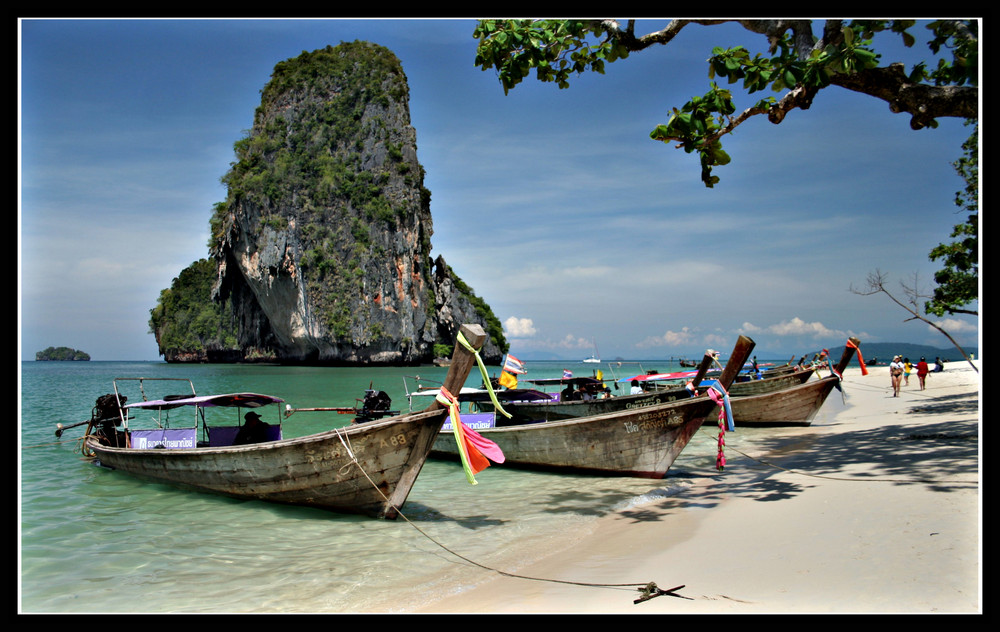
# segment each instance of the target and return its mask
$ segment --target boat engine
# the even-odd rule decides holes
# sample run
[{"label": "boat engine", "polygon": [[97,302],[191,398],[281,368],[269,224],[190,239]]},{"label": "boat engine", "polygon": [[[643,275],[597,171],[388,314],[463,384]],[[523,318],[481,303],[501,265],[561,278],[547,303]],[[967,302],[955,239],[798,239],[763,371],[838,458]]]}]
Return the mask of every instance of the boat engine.
[{"label": "boat engine", "polygon": [[358,423],[368,421],[376,420],[386,416],[396,414],[392,411],[390,411],[391,399],[384,391],[367,390],[362,401],[362,406],[353,422]]},{"label": "boat engine", "polygon": [[121,425],[123,416],[122,409],[128,398],[123,395],[107,394],[98,398],[92,411],[90,427],[96,429],[93,434],[98,437],[102,444],[114,447],[126,447],[127,443],[126,433],[118,430],[117,427]]}]

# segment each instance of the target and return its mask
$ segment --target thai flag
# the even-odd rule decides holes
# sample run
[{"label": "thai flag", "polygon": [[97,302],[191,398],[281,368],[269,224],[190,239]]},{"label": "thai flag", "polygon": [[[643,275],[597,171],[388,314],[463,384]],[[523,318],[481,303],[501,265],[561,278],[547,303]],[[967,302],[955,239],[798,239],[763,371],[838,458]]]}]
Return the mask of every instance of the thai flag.
[{"label": "thai flag", "polygon": [[563,378],[565,379],[569,379],[573,377],[572,372],[568,370],[564,370],[563,373]]},{"label": "thai flag", "polygon": [[513,374],[523,374],[527,373],[523,363],[515,357],[509,354],[507,354],[504,365],[503,370]]}]

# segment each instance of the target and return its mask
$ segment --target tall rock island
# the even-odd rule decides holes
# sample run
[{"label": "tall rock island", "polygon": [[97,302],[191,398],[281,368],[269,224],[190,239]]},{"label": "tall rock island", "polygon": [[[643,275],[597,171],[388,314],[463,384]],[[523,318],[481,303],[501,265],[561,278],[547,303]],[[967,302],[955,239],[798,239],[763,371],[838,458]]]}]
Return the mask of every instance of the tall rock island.
[{"label": "tall rock island", "polygon": [[222,180],[228,189],[226,201],[217,204],[211,221],[210,258],[215,275],[210,293],[216,309],[230,315],[236,343],[227,345],[202,335],[203,350],[171,348],[162,335],[173,324],[163,308],[166,289],[150,323],[167,361],[241,361],[263,358],[286,363],[325,364],[414,364],[433,360],[436,345],[453,345],[461,323],[480,323],[491,336],[482,353],[485,362],[498,362],[507,348],[501,326],[487,304],[459,279],[441,257],[431,260],[430,192],[423,187],[424,171],[417,159],[416,134],[410,122],[408,85],[399,60],[388,49],[366,42],[354,42],[310,52],[277,64],[256,108],[252,130],[235,144],[236,160]]}]

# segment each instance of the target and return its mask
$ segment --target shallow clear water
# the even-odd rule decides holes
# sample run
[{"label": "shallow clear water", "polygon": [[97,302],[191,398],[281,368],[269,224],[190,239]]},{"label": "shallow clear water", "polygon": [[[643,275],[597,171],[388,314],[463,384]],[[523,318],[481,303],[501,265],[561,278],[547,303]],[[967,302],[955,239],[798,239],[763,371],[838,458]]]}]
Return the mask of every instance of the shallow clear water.
[{"label": "shallow clear water", "polygon": [[[406,519],[387,521],[180,490],[97,467],[81,458],[78,442],[85,426],[65,431],[61,439],[54,437],[55,426],[87,420],[98,396],[112,392],[113,377],[190,377],[199,394],[247,391],[276,395],[295,407],[353,406],[369,385],[391,394],[394,409],[408,410],[403,377],[412,389],[415,375],[440,380],[447,370],[435,367],[385,368],[333,368],[226,365],[177,366],[154,362],[25,362],[21,363],[20,460],[20,608],[25,612],[77,613],[88,612],[404,612],[425,602],[430,595],[483,581],[493,576],[475,563],[511,572],[541,554],[570,549],[602,515],[687,488],[684,470],[713,471],[717,429],[702,428],[664,480],[656,480],[539,473],[494,466],[477,475],[478,485],[469,485],[457,463],[428,461],[402,510]],[[285,437],[304,435],[349,423],[350,415],[299,412],[282,423]],[[532,377],[560,376],[563,364],[539,363],[530,367]],[[730,436],[729,446],[753,440],[751,431]],[[590,375],[594,367],[580,364],[571,368],[579,375]],[[466,385],[479,385],[479,374],[473,373]]]}]

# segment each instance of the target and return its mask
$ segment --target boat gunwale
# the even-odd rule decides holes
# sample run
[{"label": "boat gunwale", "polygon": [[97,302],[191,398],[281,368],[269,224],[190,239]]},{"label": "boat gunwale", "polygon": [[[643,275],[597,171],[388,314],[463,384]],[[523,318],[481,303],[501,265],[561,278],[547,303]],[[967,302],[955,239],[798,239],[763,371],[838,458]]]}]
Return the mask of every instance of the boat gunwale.
[{"label": "boat gunwale", "polygon": [[561,419],[486,428],[479,430],[481,434],[485,432],[491,433],[505,431],[511,431],[570,425],[598,421],[603,421],[608,418],[614,419],[628,416],[658,412],[664,409],[677,408],[695,403],[709,402],[717,406],[707,395],[707,394],[636,408],[629,408],[606,412],[593,415]]},{"label": "boat gunwale", "polygon": [[831,383],[835,386],[842,380],[838,375],[829,375],[827,376],[788,387],[784,389],[762,393],[756,393],[747,395],[733,396],[732,399],[733,402],[744,400],[781,397],[794,392],[802,390],[806,390],[819,389],[819,385],[825,385]]},{"label": "boat gunwale", "polygon": [[447,415],[447,409],[427,409],[384,419],[336,428],[298,437],[284,438],[278,440],[242,445],[214,446],[204,446],[192,448],[166,450],[154,448],[143,449],[102,445],[94,435],[87,436],[88,446],[98,452],[103,451],[118,454],[143,454],[148,453],[177,455],[184,454],[206,455],[220,453],[230,453],[264,451],[290,446],[326,441],[332,438],[345,437],[381,430],[381,426],[397,425],[401,423],[409,423],[440,415],[442,426]]}]

